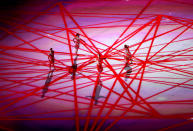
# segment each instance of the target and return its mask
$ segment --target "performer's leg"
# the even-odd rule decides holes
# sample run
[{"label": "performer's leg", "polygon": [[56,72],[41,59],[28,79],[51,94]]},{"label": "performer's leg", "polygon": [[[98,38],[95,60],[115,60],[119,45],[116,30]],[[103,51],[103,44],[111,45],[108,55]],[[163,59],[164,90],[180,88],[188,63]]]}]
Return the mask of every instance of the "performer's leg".
[{"label": "performer's leg", "polygon": [[49,65],[49,70],[51,70],[51,61]]},{"label": "performer's leg", "polygon": [[75,55],[76,53],[76,57],[77,56],[79,48],[78,46],[76,49]]},{"label": "performer's leg", "polygon": [[127,70],[125,76],[125,81],[127,81],[127,80],[130,76],[130,72],[131,74],[130,70]]},{"label": "performer's leg", "polygon": [[73,70],[71,79],[73,80],[75,78],[76,68],[75,70],[73,66]]}]

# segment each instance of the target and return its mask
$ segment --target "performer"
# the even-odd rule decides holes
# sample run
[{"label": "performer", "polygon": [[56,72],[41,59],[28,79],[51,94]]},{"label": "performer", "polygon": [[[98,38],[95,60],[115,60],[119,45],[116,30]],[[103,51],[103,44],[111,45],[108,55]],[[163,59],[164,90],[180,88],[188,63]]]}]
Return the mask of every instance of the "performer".
[{"label": "performer", "polygon": [[103,66],[102,65],[103,59],[101,55],[102,54],[98,54],[98,61],[97,68],[99,75],[100,77],[100,75],[103,70]]},{"label": "performer", "polygon": [[78,50],[80,46],[80,42],[82,41],[86,42],[80,38],[80,34],[78,33],[76,33],[76,36],[73,40],[74,44],[75,42],[75,47],[76,51],[75,54],[77,55]]},{"label": "performer", "polygon": [[127,80],[130,76],[130,75],[132,72],[132,68],[129,66],[134,63],[131,61],[133,61],[132,56],[130,52],[129,47],[128,45],[124,45],[125,53],[125,67],[124,68],[126,71],[125,77],[125,81],[127,81]]},{"label": "performer", "polygon": [[77,69],[77,64],[75,62],[72,66],[72,75],[71,79],[73,80],[75,77]]},{"label": "performer", "polygon": [[51,47],[50,49],[50,55],[49,53],[48,58],[50,65],[49,63],[49,68],[51,71],[51,67],[54,67],[55,70],[55,65],[54,64],[55,60],[54,55],[54,51]]},{"label": "performer", "polygon": [[68,71],[70,75],[71,74],[72,75],[71,79],[73,80],[75,77],[77,69],[77,64],[75,59],[73,65],[68,67]]},{"label": "performer", "polygon": [[133,64],[133,61],[131,53],[129,49],[129,46],[128,45],[124,45],[125,53],[125,58],[126,62],[130,62],[128,63]]}]

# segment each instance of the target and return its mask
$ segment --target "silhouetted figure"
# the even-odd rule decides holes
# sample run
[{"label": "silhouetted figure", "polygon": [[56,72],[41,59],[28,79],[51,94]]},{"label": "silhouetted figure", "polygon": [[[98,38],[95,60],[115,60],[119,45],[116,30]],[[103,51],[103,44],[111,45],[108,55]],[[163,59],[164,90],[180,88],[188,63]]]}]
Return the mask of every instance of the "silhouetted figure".
[{"label": "silhouetted figure", "polygon": [[73,41],[75,44],[75,50],[76,48],[75,54],[77,55],[79,47],[80,47],[80,42],[83,41],[80,37],[80,34],[78,33],[76,33],[76,37],[74,37]]},{"label": "silhouetted figure", "polygon": [[100,96],[100,92],[102,87],[102,81],[99,79],[97,82],[96,86],[95,84],[94,96],[86,96],[91,98],[95,101],[95,105],[99,104],[98,103],[98,99],[101,98],[107,98],[103,96]]},{"label": "silhouetted figure", "polygon": [[126,70],[125,76],[125,80],[126,82],[128,78],[129,78],[132,71],[132,68],[129,66],[133,63],[132,60],[133,62],[132,56],[130,52],[129,47],[128,45],[124,45],[125,53],[125,65],[124,69]]},{"label": "silhouetted figure", "polygon": [[133,64],[133,61],[131,53],[129,49],[129,46],[128,45],[124,45],[125,53],[125,58],[126,62],[130,62],[128,63]]},{"label": "silhouetted figure", "polygon": [[98,54],[98,61],[97,68],[99,75],[100,75],[103,70],[103,65],[102,67],[103,60],[104,58],[100,55],[102,54]]},{"label": "silhouetted figure", "polygon": [[72,66],[72,70],[73,70],[71,79],[74,80],[76,74],[77,68],[77,64],[73,64]]},{"label": "silhouetted figure", "polygon": [[69,67],[68,71],[70,71],[68,72],[72,75],[71,79],[73,80],[74,79],[76,74],[77,68],[76,58],[75,57],[73,65]]},{"label": "silhouetted figure", "polygon": [[41,98],[43,98],[47,92],[48,90],[48,88],[52,79],[54,70],[50,70],[52,71],[49,71],[48,75],[43,88],[42,90],[42,94]]},{"label": "silhouetted figure", "polygon": [[54,61],[55,63],[54,52],[54,51],[51,47],[50,49],[50,54],[48,56],[49,64],[49,68],[51,71],[51,67],[54,67],[55,70]]}]

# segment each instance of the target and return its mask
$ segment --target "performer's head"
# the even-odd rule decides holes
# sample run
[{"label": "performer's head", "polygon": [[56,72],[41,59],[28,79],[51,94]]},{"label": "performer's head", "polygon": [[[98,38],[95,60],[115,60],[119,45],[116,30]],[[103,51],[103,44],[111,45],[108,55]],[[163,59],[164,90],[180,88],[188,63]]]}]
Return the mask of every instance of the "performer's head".
[{"label": "performer's head", "polygon": [[128,48],[129,46],[128,45],[124,45],[124,48]]},{"label": "performer's head", "polygon": [[81,35],[78,33],[76,33],[76,36],[79,37]]},{"label": "performer's head", "polygon": [[50,52],[54,52],[52,48],[50,48]]}]

